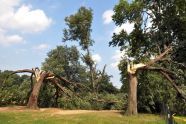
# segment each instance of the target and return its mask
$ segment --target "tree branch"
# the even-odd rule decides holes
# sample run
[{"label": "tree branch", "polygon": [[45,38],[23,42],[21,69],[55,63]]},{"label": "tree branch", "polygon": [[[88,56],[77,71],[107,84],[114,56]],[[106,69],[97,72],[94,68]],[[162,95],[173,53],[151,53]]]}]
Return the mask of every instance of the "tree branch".
[{"label": "tree branch", "polygon": [[182,90],[177,86],[175,82],[171,77],[172,77],[177,74],[175,74],[175,73],[171,71],[161,67],[147,67],[149,66],[142,68],[140,69],[144,69],[156,71],[160,72],[170,83],[171,81],[171,83],[173,87],[181,96],[183,98],[186,100],[186,96]]},{"label": "tree branch", "polygon": [[65,88],[62,87],[56,80],[52,79],[51,78],[51,82],[55,84],[56,86],[60,88],[60,90],[66,94],[67,96],[71,97],[71,95],[68,95],[70,94],[65,91]]},{"label": "tree branch", "polygon": [[9,75],[12,75],[18,73],[34,73],[34,70],[26,69],[22,69],[24,70],[18,70],[14,71]]},{"label": "tree branch", "polygon": [[179,88],[178,87],[175,82],[175,81],[171,79],[171,77],[166,73],[162,71],[160,71],[168,81],[172,83],[172,85],[176,91],[180,94],[182,98],[186,100],[186,96],[183,91]]},{"label": "tree branch", "polygon": [[14,71],[7,76],[3,82],[7,82],[5,81],[12,75],[18,73],[26,73],[24,72],[34,74],[34,71],[29,69],[22,69],[24,70],[20,70]]},{"label": "tree branch", "polygon": [[161,71],[167,73],[172,76],[177,74],[175,74],[175,73],[165,68],[159,67],[145,66],[147,67],[141,68],[139,69],[143,70],[144,69],[157,71],[160,72]]},{"label": "tree branch", "polygon": [[168,53],[172,50],[172,47],[167,47],[167,48],[164,52],[159,55],[154,59],[151,60],[144,65],[149,66],[150,66],[157,62],[158,61],[159,61]]}]

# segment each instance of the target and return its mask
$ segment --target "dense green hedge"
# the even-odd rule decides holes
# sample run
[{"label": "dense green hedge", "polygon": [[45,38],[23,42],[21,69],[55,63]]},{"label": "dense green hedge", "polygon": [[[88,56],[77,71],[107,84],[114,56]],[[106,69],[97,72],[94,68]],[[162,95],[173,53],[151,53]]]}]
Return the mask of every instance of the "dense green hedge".
[{"label": "dense green hedge", "polygon": [[70,98],[68,97],[63,97],[59,99],[59,107],[63,108],[64,109],[93,109],[97,110],[112,109],[119,109],[119,110],[123,109],[126,103],[126,95],[121,93],[115,94],[99,94],[95,95],[95,94],[88,93],[83,95],[84,96],[83,98],[75,97]]}]

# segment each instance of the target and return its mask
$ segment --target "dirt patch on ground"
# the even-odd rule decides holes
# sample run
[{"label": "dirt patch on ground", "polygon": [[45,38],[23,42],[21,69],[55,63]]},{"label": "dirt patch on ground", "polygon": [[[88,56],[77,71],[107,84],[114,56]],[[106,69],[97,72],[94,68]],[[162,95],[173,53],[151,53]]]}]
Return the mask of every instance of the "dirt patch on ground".
[{"label": "dirt patch on ground", "polygon": [[28,109],[27,107],[23,106],[14,106],[10,107],[0,107],[0,112],[22,112],[27,111],[40,112],[44,112],[50,114],[52,115],[50,116],[57,115],[69,115],[89,113],[105,113],[103,112],[107,113],[106,112],[118,113],[121,111],[115,110],[103,110],[99,111],[95,110],[65,110],[57,108],[41,108],[37,110]]},{"label": "dirt patch on ground", "polygon": [[0,112],[4,112],[13,111],[25,111],[27,108],[24,106],[13,106],[9,107],[0,107]]}]

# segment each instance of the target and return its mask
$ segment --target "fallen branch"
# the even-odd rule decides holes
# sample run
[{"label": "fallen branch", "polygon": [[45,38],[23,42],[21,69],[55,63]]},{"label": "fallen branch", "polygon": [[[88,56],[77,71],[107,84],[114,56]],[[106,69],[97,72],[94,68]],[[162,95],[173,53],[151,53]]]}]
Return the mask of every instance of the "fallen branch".
[{"label": "fallen branch", "polygon": [[162,71],[160,71],[169,82],[171,82],[172,85],[176,91],[180,94],[182,98],[186,100],[186,96],[183,91],[179,88],[178,87],[175,82],[176,81],[172,80],[170,76],[164,72]]}]

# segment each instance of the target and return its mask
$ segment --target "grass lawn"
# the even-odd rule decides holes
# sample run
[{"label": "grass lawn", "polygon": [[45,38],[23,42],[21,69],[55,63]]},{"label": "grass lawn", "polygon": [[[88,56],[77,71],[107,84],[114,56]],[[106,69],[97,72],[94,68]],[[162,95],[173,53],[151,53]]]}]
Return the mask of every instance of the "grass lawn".
[{"label": "grass lawn", "polygon": [[174,119],[175,120],[177,124],[186,124],[186,117],[180,116],[175,116]]},{"label": "grass lawn", "polygon": [[140,114],[137,116],[133,116],[131,117],[122,115],[119,111],[92,111],[70,110],[50,109],[33,110],[23,109],[17,109],[13,108],[9,109],[10,108],[6,109],[0,109],[0,124],[165,124],[165,121],[157,115],[145,114]]}]

